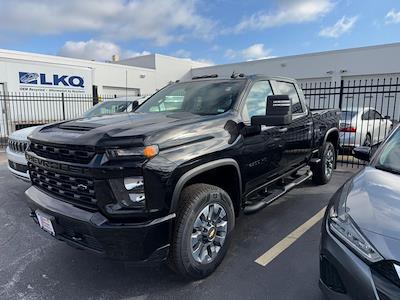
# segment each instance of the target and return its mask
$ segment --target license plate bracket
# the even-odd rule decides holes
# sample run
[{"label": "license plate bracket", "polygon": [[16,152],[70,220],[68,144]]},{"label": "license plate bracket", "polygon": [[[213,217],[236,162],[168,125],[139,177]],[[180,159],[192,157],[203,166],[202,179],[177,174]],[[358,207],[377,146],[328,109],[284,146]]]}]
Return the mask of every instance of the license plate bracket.
[{"label": "license plate bracket", "polygon": [[39,225],[41,229],[42,229],[53,236],[57,235],[56,234],[53,224],[53,223],[55,220],[55,218],[39,210],[36,210],[35,213],[38,220]]}]

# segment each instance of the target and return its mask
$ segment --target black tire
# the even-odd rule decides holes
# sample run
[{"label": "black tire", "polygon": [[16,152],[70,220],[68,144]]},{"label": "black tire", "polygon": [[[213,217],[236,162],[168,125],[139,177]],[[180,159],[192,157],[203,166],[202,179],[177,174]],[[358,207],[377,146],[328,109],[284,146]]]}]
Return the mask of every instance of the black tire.
[{"label": "black tire", "polygon": [[[313,182],[319,185],[322,185],[327,183],[331,180],[333,172],[333,169],[336,163],[336,153],[335,148],[331,142],[326,142],[322,153],[321,162],[312,167],[313,176],[312,177]],[[329,163],[332,167],[330,172],[329,173],[327,169],[328,157],[329,159]],[[330,161],[330,158],[329,153],[333,153],[333,161]]]},{"label": "black tire", "polygon": [[364,146],[368,146],[369,148],[372,144],[372,139],[370,134],[368,133],[365,138],[363,145]]},{"label": "black tire", "polygon": [[[200,279],[209,276],[218,266],[222,261],[227,251],[231,237],[231,233],[235,224],[235,216],[232,202],[228,194],[222,189],[213,185],[203,184],[194,184],[184,188],[180,197],[180,206],[178,210],[169,255],[168,262],[172,270],[190,279]],[[227,224],[226,234],[223,245],[219,249],[214,259],[208,263],[201,263],[195,260],[194,255],[192,255],[192,234],[194,231],[194,223],[203,210],[211,204],[216,204],[222,207],[226,213],[225,217]]]}]

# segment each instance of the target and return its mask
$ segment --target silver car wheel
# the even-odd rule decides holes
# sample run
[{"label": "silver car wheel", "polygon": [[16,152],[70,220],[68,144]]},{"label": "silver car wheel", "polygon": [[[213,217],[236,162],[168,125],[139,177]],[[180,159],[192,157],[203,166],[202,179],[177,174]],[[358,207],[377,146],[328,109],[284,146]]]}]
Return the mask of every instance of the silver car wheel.
[{"label": "silver car wheel", "polygon": [[193,225],[193,230],[191,236],[191,247],[193,259],[197,262],[203,264],[209,263],[216,258],[224,243],[227,233],[228,227],[227,215],[225,209],[220,204],[212,203],[206,206],[197,216]]}]

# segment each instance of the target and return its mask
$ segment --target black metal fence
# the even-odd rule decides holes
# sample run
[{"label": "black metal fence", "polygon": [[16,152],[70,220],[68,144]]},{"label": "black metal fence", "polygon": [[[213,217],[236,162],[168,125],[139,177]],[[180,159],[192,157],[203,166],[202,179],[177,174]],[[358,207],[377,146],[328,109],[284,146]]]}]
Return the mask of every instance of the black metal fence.
[{"label": "black metal fence", "polygon": [[372,146],[377,145],[385,138],[395,124],[399,122],[400,114],[400,100],[400,83],[399,78],[384,78],[382,79],[343,80],[338,83],[334,82],[305,83],[301,85],[309,106],[312,109],[323,109],[336,108],[341,110],[340,124],[340,151],[339,160],[341,164],[356,166],[363,165],[365,162],[357,160],[353,156],[352,149],[357,146],[364,145]]},{"label": "black metal fence", "polygon": [[95,96],[84,94],[66,94],[62,93],[50,94],[26,93],[0,93],[0,147],[6,147],[8,138],[12,132],[27,127],[75,118],[81,115],[99,101],[107,99],[114,98],[114,96]]},{"label": "black metal fence", "polygon": [[[342,110],[340,125],[340,160],[342,164],[354,166],[362,165],[363,162],[356,160],[352,154],[352,148],[361,145],[375,145],[380,143],[399,120],[400,116],[400,82],[399,78],[379,79],[345,80],[338,82],[323,82],[305,83],[301,85],[305,95],[307,103],[311,109],[325,109],[336,108]],[[54,122],[78,117],[100,100],[114,98],[115,96],[94,97],[86,94],[65,94],[61,93],[53,94],[10,93],[0,94],[0,147],[6,146],[9,135],[16,130],[26,127]]]}]

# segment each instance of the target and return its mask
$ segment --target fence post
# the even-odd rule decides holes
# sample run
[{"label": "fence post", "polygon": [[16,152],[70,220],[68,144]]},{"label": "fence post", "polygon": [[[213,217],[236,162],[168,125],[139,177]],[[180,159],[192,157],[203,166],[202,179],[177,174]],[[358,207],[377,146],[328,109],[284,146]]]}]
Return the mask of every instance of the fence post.
[{"label": "fence post", "polygon": [[61,93],[62,107],[63,116],[63,120],[65,120],[65,102],[64,93]]},{"label": "fence post", "polygon": [[342,110],[343,94],[344,82],[343,78],[340,82],[340,86],[339,101],[339,109]]}]

